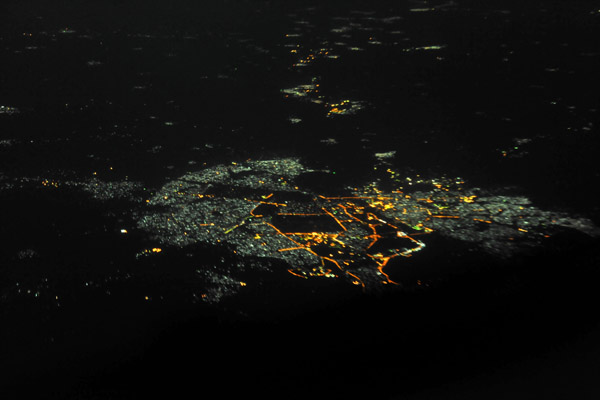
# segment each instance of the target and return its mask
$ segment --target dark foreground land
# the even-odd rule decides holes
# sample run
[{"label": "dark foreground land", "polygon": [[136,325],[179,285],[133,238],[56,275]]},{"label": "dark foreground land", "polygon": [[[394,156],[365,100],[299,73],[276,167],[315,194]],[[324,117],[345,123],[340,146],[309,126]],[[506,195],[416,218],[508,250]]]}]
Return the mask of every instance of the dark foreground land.
[{"label": "dark foreground land", "polygon": [[[600,209],[597,201],[600,98],[600,8],[594,1],[382,1],[374,4],[358,1],[146,1],[9,1],[0,5],[0,297],[0,394],[7,399],[142,399],[150,397],[258,396],[267,398],[480,399],[594,399],[600,396],[600,321],[597,313]],[[323,270],[348,260],[309,253],[323,263],[317,272],[271,243],[259,244],[273,220],[293,232],[298,215],[285,217],[284,208],[293,204],[308,208],[329,201],[332,206],[305,224],[327,231],[341,226],[319,225],[325,213],[351,207],[337,199],[364,191],[378,226],[361,225],[379,235],[392,222],[425,247],[409,255],[395,247],[400,235],[381,237],[382,254],[353,252],[347,270]],[[283,159],[300,161],[303,171],[261,172],[245,168]],[[330,243],[349,253],[350,239],[341,234]],[[260,203],[266,217],[244,211],[250,201]],[[290,203],[266,203],[291,196]],[[356,206],[354,224],[364,216]]]},{"label": "dark foreground land", "polygon": [[[20,317],[6,318],[4,344],[9,344],[4,360],[10,396],[17,399],[32,392],[43,398],[145,398],[152,395],[171,396],[203,395],[217,391],[224,395],[259,394],[264,397],[358,398],[369,395],[378,398],[537,398],[594,398],[598,393],[596,378],[599,366],[598,329],[593,307],[597,298],[595,287],[597,255],[593,247],[574,258],[551,252],[542,257],[524,258],[507,270],[457,274],[432,291],[373,296],[346,294],[343,301],[314,288],[297,288],[292,292],[282,283],[284,293],[251,293],[218,309],[197,307],[185,309],[172,305],[123,304],[122,300],[98,305],[89,299],[53,315],[29,313],[27,321]],[[230,314],[242,308],[255,316],[246,320]],[[577,276],[564,280],[566,264]]]}]

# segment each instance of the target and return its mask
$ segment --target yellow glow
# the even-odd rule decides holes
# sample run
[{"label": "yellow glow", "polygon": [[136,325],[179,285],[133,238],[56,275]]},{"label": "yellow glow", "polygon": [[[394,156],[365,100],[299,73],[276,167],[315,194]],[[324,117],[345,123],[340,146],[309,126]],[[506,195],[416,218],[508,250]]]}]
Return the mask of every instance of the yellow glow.
[{"label": "yellow glow", "polygon": [[51,180],[45,179],[41,182],[43,186],[48,187],[56,187],[56,189],[59,185],[58,182]]},{"label": "yellow glow", "polygon": [[[405,180],[414,183],[430,183],[435,189],[427,193],[415,192],[413,197],[403,193],[402,185],[391,193],[384,192],[374,183],[362,189],[355,189],[354,195],[337,197],[316,195],[312,205],[303,204],[299,212],[289,212],[295,202],[283,203],[278,194],[269,192],[273,181],[269,178],[268,190],[255,197],[249,195],[244,200],[255,205],[243,221],[225,231],[225,235],[244,225],[260,226],[253,237],[256,241],[254,247],[265,246],[274,238],[279,247],[263,249],[280,253],[292,251],[306,252],[321,262],[319,267],[308,266],[302,254],[292,254],[303,264],[287,269],[290,274],[304,279],[315,278],[345,278],[355,285],[364,287],[366,281],[364,267],[370,266],[383,284],[396,284],[386,272],[386,268],[394,264],[396,257],[410,257],[425,247],[424,243],[418,240],[417,236],[433,232],[432,227],[444,227],[442,219],[465,219],[465,224],[474,221],[489,224],[496,222],[490,214],[503,211],[495,204],[493,211],[478,205],[468,206],[456,203],[475,203],[478,197],[466,191],[454,193],[455,186],[464,183],[457,178],[450,181],[446,178],[435,181],[427,181],[418,177]],[[278,218],[270,218],[274,216],[287,216],[318,217],[307,218],[308,224],[316,220],[317,227],[308,232],[295,225],[277,226]],[[326,228],[320,228],[321,217],[332,218],[337,224],[328,223]],[[344,101],[339,104],[329,104],[333,111],[343,111],[342,105],[348,102]],[[379,166],[381,170],[386,169],[389,174],[396,175],[390,168]],[[253,183],[267,183],[257,177]],[[269,211],[258,213],[266,208],[261,205],[269,205]],[[278,176],[273,179],[280,184],[283,179]],[[210,196],[194,193],[199,198]],[[529,232],[525,229],[514,227],[521,232]],[[200,224],[196,226],[214,226],[214,224]],[[151,249],[155,254],[162,249]],[[402,238],[392,242],[392,238]],[[392,248],[388,248],[388,243],[392,243]]]}]

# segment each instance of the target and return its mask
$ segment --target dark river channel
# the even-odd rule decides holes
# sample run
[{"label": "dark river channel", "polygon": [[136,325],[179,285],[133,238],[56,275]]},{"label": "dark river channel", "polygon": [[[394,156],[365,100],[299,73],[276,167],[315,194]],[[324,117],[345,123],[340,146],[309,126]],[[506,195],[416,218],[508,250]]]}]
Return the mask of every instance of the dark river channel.
[{"label": "dark river channel", "polygon": [[596,399],[600,394],[599,302],[600,186],[600,1],[535,0],[345,0],[106,0],[4,0],[0,5],[0,390],[3,399],[125,399],[251,396],[282,399]]}]

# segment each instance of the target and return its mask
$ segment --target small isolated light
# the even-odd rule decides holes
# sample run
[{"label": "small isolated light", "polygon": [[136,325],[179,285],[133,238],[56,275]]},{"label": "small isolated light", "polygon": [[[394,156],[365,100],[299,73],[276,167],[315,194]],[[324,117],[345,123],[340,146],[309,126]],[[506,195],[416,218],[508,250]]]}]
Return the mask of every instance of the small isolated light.
[{"label": "small isolated light", "polygon": [[119,231],[123,234],[127,234],[129,232],[125,229],[122,229]]}]

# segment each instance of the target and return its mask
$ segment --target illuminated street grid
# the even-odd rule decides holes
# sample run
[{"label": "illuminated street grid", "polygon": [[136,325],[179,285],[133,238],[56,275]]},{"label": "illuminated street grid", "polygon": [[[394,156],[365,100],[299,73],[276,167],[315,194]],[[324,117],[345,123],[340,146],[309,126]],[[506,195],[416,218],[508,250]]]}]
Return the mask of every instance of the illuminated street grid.
[{"label": "illuminated street grid", "polygon": [[[289,273],[300,278],[343,278],[355,285],[365,288],[381,285],[397,284],[386,273],[385,268],[392,259],[412,256],[425,249],[424,236],[434,232],[469,243],[491,254],[508,257],[525,248],[535,246],[558,230],[566,228],[576,229],[593,236],[599,233],[591,221],[557,212],[543,211],[533,206],[527,198],[520,196],[490,195],[476,189],[467,189],[462,179],[433,179],[407,178],[384,166],[386,179],[397,184],[397,190],[385,191],[379,190],[380,182],[373,182],[361,188],[349,188],[342,196],[323,196],[296,186],[294,179],[305,173],[312,172],[295,159],[252,161],[217,166],[195,173],[190,173],[166,185],[146,202],[150,211],[139,220],[139,227],[147,231],[161,244],[182,247],[199,243],[223,246],[242,257],[256,257],[283,261]],[[417,184],[426,190],[415,191],[410,188]]]}]

